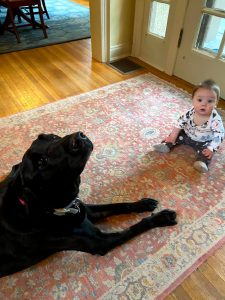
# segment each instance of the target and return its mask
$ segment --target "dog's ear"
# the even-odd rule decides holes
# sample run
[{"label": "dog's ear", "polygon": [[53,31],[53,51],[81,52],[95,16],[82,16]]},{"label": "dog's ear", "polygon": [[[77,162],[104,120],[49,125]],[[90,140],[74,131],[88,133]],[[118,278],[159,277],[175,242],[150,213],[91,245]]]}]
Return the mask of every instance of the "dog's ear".
[{"label": "dog's ear", "polygon": [[17,177],[19,173],[20,163],[18,164],[13,166],[9,175],[10,179],[11,177],[12,179]]},{"label": "dog's ear", "polygon": [[23,186],[26,186],[28,182],[32,181],[34,174],[34,165],[32,161],[33,160],[29,158],[30,156],[30,150],[29,150],[25,153],[24,157],[27,157],[24,159],[23,157],[22,163],[21,161],[20,171],[19,169],[20,173],[21,181]]},{"label": "dog's ear", "polygon": [[9,185],[16,183],[18,178],[20,178],[20,164],[21,166],[20,162],[19,164],[13,166],[10,173],[8,175],[5,179],[5,180],[2,181],[2,184],[3,186],[7,184],[7,185],[11,184]]},{"label": "dog's ear", "polygon": [[3,198],[3,196],[6,192],[8,189],[10,185],[10,188],[13,184],[17,182],[17,178],[19,178],[19,174],[20,164],[18,164],[13,166],[11,171],[8,175],[8,176],[3,179],[0,183],[0,203]]},{"label": "dog's ear", "polygon": [[46,134],[42,133],[38,135],[38,139],[40,140],[44,140],[49,141],[60,137],[54,134]]}]

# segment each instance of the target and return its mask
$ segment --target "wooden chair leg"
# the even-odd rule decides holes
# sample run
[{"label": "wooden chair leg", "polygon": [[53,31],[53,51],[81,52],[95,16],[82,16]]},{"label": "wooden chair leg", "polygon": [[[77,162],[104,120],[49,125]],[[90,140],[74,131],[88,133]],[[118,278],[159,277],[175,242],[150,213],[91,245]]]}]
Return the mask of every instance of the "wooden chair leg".
[{"label": "wooden chair leg", "polygon": [[44,35],[45,38],[48,38],[46,28],[46,24],[45,26],[43,15],[43,11],[41,5],[40,1],[39,3],[38,1],[38,8],[39,12],[40,20],[42,27],[42,28]]},{"label": "wooden chair leg", "polygon": [[18,18],[18,22],[21,23],[22,21],[21,17],[18,15],[17,18]]},{"label": "wooden chair leg", "polygon": [[43,9],[43,11],[46,15],[48,19],[50,19],[47,9],[45,2],[45,0],[41,0],[42,5]]},{"label": "wooden chair leg", "polygon": [[19,42],[20,44],[20,39],[19,34],[16,27],[14,20],[14,14],[12,10],[10,9],[12,8],[8,8],[8,12],[10,17],[10,20],[12,24],[13,30],[16,36],[18,44]]},{"label": "wooden chair leg", "polygon": [[35,29],[36,28],[35,24],[35,20],[34,13],[32,5],[30,6],[29,7],[29,12],[32,24],[32,28]]}]

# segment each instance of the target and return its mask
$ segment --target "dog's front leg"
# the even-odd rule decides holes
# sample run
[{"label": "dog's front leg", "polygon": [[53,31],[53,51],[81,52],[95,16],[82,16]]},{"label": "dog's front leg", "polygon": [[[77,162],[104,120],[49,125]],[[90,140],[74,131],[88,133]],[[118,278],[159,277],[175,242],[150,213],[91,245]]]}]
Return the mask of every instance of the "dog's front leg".
[{"label": "dog's front leg", "polygon": [[177,224],[176,219],[176,212],[171,210],[166,209],[164,210],[159,212],[141,220],[141,221],[137,223],[125,230],[120,232],[110,233],[101,233],[100,238],[101,236],[101,241],[102,243],[99,242],[96,249],[98,254],[103,255],[114,248],[126,242],[144,232],[154,228],[159,227],[172,226]]},{"label": "dog's front leg", "polygon": [[85,205],[86,207],[88,219],[92,221],[92,222],[114,215],[124,214],[135,213],[141,213],[147,211],[152,211],[157,207],[158,201],[150,198],[144,198],[140,200],[135,202],[113,203],[114,204],[93,205]]},{"label": "dog's front leg", "polygon": [[54,251],[67,250],[76,250],[93,254],[105,255],[108,252],[114,248],[126,242],[136,236],[146,231],[157,227],[172,226],[177,224],[176,219],[176,213],[171,210],[164,210],[160,212],[143,219],[138,223],[137,223],[125,230],[118,232],[107,233],[101,231],[97,228],[90,222],[86,219],[80,228],[75,228],[73,234],[66,238],[57,239],[57,244],[53,243],[52,246],[54,245]]}]

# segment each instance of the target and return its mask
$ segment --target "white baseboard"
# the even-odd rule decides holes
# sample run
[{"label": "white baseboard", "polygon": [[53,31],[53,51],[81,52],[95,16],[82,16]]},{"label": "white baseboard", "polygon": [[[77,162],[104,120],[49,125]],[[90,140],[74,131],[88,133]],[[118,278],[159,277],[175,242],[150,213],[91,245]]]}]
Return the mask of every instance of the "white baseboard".
[{"label": "white baseboard", "polygon": [[129,43],[124,43],[116,45],[110,47],[110,61],[114,61],[131,55],[131,44]]}]

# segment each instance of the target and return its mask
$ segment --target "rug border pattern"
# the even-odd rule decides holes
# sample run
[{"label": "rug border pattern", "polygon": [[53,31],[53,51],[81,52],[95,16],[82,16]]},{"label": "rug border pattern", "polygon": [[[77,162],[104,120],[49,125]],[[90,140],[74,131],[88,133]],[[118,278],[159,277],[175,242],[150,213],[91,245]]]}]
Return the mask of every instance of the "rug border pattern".
[{"label": "rug border pattern", "polygon": [[[225,191],[223,191],[223,199],[214,208],[214,209],[208,212],[194,223],[192,223],[182,231],[182,236],[190,237],[187,240],[180,239],[180,235],[177,236],[165,246],[160,249],[154,256],[147,259],[144,263],[137,267],[114,287],[98,300],[109,300],[120,299],[120,293],[126,290],[127,284],[137,286],[140,285],[140,282],[145,280],[146,284],[145,286],[149,293],[142,295],[141,299],[152,300],[162,300],[168,295],[186,278],[195,270],[211,255],[225,243]],[[207,245],[202,242],[198,242],[193,238],[191,233],[194,231],[197,237],[199,229],[210,222],[212,224],[211,231],[207,231],[207,239],[211,242]],[[177,256],[178,251],[176,251],[185,247],[185,252],[180,252]],[[182,267],[184,263],[187,266],[185,271],[183,271]],[[154,278],[160,285],[154,285]],[[165,265],[166,260],[168,260],[168,266]],[[187,244],[186,241],[188,241],[193,243]],[[176,262],[173,261],[176,255]]]}]

